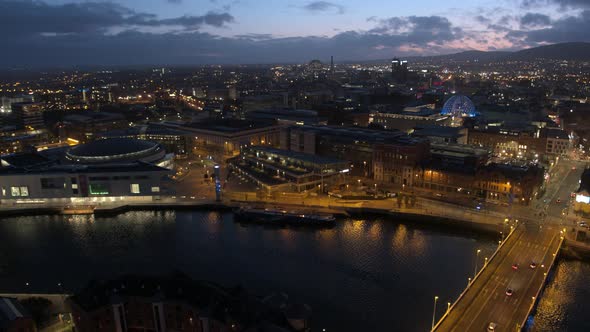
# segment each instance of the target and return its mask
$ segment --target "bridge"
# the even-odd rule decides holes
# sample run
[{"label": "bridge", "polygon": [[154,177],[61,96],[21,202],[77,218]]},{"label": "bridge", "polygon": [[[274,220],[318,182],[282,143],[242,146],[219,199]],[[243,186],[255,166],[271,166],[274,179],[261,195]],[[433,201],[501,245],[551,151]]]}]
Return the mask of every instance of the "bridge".
[{"label": "bridge", "polygon": [[[577,189],[579,178],[586,163],[564,160],[553,170],[551,179],[547,186],[547,191],[542,200],[537,200],[531,207],[514,209],[510,212],[513,218],[519,218],[521,222],[512,226],[510,234],[498,248],[492,257],[484,265],[460,296],[436,323],[433,316],[433,331],[454,331],[458,332],[479,331],[487,331],[490,323],[494,323],[495,331],[522,331],[526,326],[528,317],[533,312],[545,285],[550,272],[572,224],[575,224],[575,216],[568,215],[567,201],[572,193]],[[530,267],[532,261],[536,263],[535,269]],[[512,295],[507,295],[508,288],[513,291]],[[518,268],[514,269],[512,264],[518,264]],[[559,203],[562,199],[566,203]]]},{"label": "bridge", "polygon": [[[546,282],[549,273],[558,254],[564,238],[562,230],[555,226],[541,226],[534,223],[517,226],[487,263],[483,267],[456,301],[442,317],[433,329],[435,331],[486,331],[491,322],[496,324],[495,331],[519,331],[524,328],[528,317],[532,311]],[[512,295],[506,295],[508,289],[512,290]],[[532,261],[536,264],[536,268],[531,268]],[[518,268],[514,269],[513,264],[518,264]]]}]

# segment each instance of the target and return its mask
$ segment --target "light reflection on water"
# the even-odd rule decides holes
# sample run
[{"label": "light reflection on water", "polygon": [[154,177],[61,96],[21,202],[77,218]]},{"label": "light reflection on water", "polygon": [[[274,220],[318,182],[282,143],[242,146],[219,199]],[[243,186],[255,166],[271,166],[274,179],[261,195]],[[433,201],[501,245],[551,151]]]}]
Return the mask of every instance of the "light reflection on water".
[{"label": "light reflection on water", "polygon": [[[42,216],[12,218],[0,220],[0,291],[27,291],[23,281],[30,282],[30,291],[50,292],[57,291],[57,283],[61,282],[67,289],[76,289],[92,279],[107,278],[126,273],[160,274],[180,270],[197,279],[209,279],[227,286],[240,284],[263,296],[273,291],[287,292],[292,298],[312,305],[315,331],[324,327],[329,331],[426,331],[430,327],[434,294],[440,297],[437,315],[442,315],[448,301],[453,302],[472,275],[476,249],[483,249],[480,258],[489,257],[495,248],[497,239],[482,237],[472,233],[456,233],[427,229],[389,219],[350,219],[339,222],[335,228],[322,230],[279,228],[234,223],[232,214],[206,211],[159,211],[155,212],[130,212],[111,218]],[[590,268],[581,271],[588,275]]]},{"label": "light reflection on water", "polygon": [[588,318],[590,314],[590,263],[586,261],[582,261],[565,259],[560,259],[558,262],[551,280],[545,289],[542,297],[539,303],[535,317],[533,326],[529,331],[590,331],[590,322]]}]

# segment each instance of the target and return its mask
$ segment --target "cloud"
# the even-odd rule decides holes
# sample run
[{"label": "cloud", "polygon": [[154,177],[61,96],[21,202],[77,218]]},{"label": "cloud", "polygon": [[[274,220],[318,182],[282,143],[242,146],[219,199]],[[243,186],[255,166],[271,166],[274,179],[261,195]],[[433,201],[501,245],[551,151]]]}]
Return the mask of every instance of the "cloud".
[{"label": "cloud", "polygon": [[15,36],[13,35],[51,34],[104,33],[108,32],[112,29],[151,27],[178,27],[194,29],[204,25],[219,26],[233,22],[234,18],[228,13],[210,13],[200,16],[187,16],[165,19],[158,19],[155,15],[136,11],[114,3],[100,2],[73,3],[58,5],[52,5],[39,1],[0,0],[0,35]]},{"label": "cloud", "polygon": [[304,9],[310,12],[330,12],[334,11],[338,13],[338,14],[342,14],[345,12],[345,8],[341,5],[325,1],[315,1],[307,4],[302,7]]},{"label": "cloud", "polygon": [[522,0],[521,7],[529,9],[532,8],[538,8],[544,6],[551,5],[555,5],[563,9],[581,9],[590,8],[590,1],[586,0]]},{"label": "cloud", "polygon": [[551,24],[551,20],[549,16],[543,14],[535,13],[528,13],[526,14],[520,18],[520,24],[522,28],[527,28],[536,27],[547,26]]}]

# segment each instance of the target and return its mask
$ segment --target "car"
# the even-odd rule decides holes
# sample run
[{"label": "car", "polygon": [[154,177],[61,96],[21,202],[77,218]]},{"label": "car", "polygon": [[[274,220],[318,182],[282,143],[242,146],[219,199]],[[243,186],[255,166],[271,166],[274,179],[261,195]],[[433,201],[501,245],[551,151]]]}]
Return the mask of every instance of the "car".
[{"label": "car", "polygon": [[529,266],[530,266],[531,269],[535,269],[537,265],[535,262],[531,262]]},{"label": "car", "polygon": [[505,294],[508,296],[512,296],[513,294],[513,290],[509,288],[510,289],[507,289]]},{"label": "car", "polygon": [[497,324],[493,322],[490,322],[488,326],[488,331],[495,331],[497,326]]},{"label": "car", "polygon": [[519,267],[517,263],[515,263],[512,265],[512,269],[514,270],[518,270],[518,266]]},{"label": "car", "polygon": [[561,203],[561,199],[557,199],[556,202],[557,204]]},{"label": "car", "polygon": [[572,166],[572,170],[576,170],[576,166]]},{"label": "car", "polygon": [[586,222],[582,221],[577,224],[581,227],[586,227],[588,226]]}]

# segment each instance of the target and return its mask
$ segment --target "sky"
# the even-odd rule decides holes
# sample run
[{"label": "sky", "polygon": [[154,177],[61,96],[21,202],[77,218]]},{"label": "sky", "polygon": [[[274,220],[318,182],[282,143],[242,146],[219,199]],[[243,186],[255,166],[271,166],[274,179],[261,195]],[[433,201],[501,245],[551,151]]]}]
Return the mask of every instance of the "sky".
[{"label": "sky", "polygon": [[89,65],[169,65],[263,63],[301,63],[314,59],[327,60],[332,54],[337,61],[371,60],[405,56],[446,54],[469,50],[515,50],[553,43],[579,41],[590,42],[590,0],[349,0],[335,1],[277,0],[122,0],[116,1],[86,0],[0,0],[0,67],[23,66],[27,67]]}]

